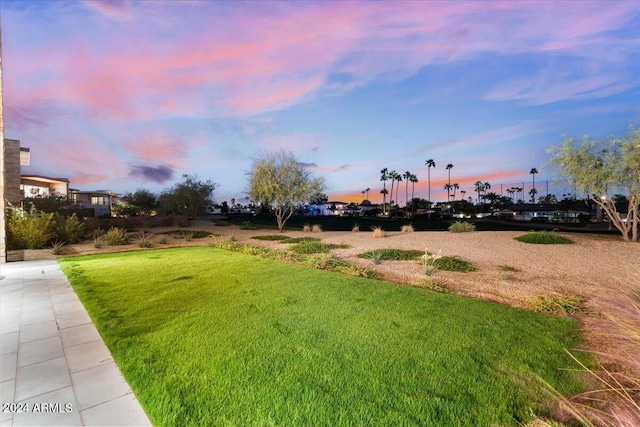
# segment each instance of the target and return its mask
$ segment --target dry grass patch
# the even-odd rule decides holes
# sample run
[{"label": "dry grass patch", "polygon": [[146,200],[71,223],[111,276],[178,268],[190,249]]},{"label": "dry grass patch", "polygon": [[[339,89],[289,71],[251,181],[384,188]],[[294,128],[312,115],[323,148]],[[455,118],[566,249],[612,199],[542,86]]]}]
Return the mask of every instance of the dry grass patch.
[{"label": "dry grass patch", "polygon": [[401,232],[404,233],[410,233],[414,232],[414,228],[412,224],[406,224],[408,225],[403,225],[401,228]]},{"label": "dry grass patch", "polygon": [[385,233],[384,229],[378,226],[374,226],[372,227],[373,237],[376,238],[384,238],[386,234]]}]

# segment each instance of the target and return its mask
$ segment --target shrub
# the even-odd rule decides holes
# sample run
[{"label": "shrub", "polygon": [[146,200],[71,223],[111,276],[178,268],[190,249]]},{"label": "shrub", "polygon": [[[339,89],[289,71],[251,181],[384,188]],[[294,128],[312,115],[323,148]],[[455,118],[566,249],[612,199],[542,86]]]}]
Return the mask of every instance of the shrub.
[{"label": "shrub", "polygon": [[531,232],[521,236],[516,237],[515,240],[526,243],[535,244],[570,244],[575,242],[567,238],[557,234],[553,232],[545,231],[539,231],[537,232]]},{"label": "shrub", "polygon": [[343,248],[347,248],[349,245],[339,244],[326,244],[314,241],[305,241],[296,244],[289,249],[293,252],[300,254],[305,254],[328,253],[332,249]]},{"label": "shrub", "polygon": [[154,235],[147,233],[144,232],[137,236],[133,239],[135,244],[136,244],[141,248],[150,248],[152,245],[152,236]]},{"label": "shrub", "polygon": [[8,210],[7,227],[7,249],[37,249],[42,248],[50,241],[53,236],[54,224],[54,214],[41,212],[32,207],[28,212],[18,208],[11,208]]},{"label": "shrub", "polygon": [[310,224],[304,224],[303,227],[303,232],[311,232],[312,229]]},{"label": "shrub", "polygon": [[285,240],[283,240],[283,243],[291,244],[305,242],[320,242],[321,240],[322,239],[311,237],[299,237],[297,238],[288,238]]},{"label": "shrub", "polygon": [[104,235],[102,236],[98,236],[94,238],[94,245],[93,243],[94,248],[99,249],[104,245],[105,239]]},{"label": "shrub", "polygon": [[279,235],[266,235],[252,236],[251,238],[256,240],[269,241],[286,241],[291,238],[290,237],[281,234]]},{"label": "shrub", "polygon": [[184,241],[192,241],[193,237],[194,237],[194,233],[192,232],[186,231],[182,233],[182,237],[186,240]]},{"label": "shrub", "polygon": [[385,236],[385,232],[381,227],[377,226],[373,226],[372,229],[374,238],[384,238]]},{"label": "shrub", "polygon": [[312,231],[313,233],[317,233],[322,232],[322,229],[320,225],[318,224],[314,224],[312,227]]},{"label": "shrub", "polygon": [[52,247],[51,252],[53,255],[58,255],[62,254],[63,248],[66,245],[64,244],[66,243],[57,241],[52,243]]},{"label": "shrub", "polygon": [[401,228],[401,232],[406,233],[414,232],[414,228],[412,224],[406,224],[408,225],[403,225]]},{"label": "shrub", "polygon": [[430,279],[423,280],[418,283],[418,286],[423,287],[432,291],[442,293],[451,293],[451,291],[444,286],[437,282],[432,278],[428,278]]},{"label": "shrub", "polygon": [[565,294],[560,295],[555,295],[551,296],[543,295],[539,295],[532,298],[529,305],[533,311],[544,313],[565,315],[584,311],[584,309],[582,305],[583,299],[579,297],[572,296]]},{"label": "shrub", "polygon": [[359,224],[357,222],[352,228],[352,232],[359,232],[360,230]]},{"label": "shrub", "polygon": [[85,231],[85,226],[78,218],[75,213],[74,214],[66,218],[59,214],[55,214],[55,218],[54,233],[57,239],[63,242],[71,244],[79,242],[84,237]]},{"label": "shrub", "polygon": [[438,258],[435,262],[437,268],[443,270],[447,271],[460,272],[470,272],[476,270],[475,266],[471,263],[460,258],[456,256],[445,256]]},{"label": "shrub", "polygon": [[448,231],[457,233],[464,232],[472,232],[476,230],[476,229],[475,225],[468,222],[464,222],[458,221],[452,224],[448,229]]},{"label": "shrub", "polygon": [[188,230],[190,231],[182,230],[174,230],[166,232],[173,237],[179,239],[182,238],[197,239],[206,238],[212,236],[211,232],[200,230]]},{"label": "shrub", "polygon": [[104,238],[108,245],[113,246],[123,245],[128,244],[129,240],[127,236],[127,232],[125,229],[117,227],[112,227],[105,233]]},{"label": "shrub", "polygon": [[157,242],[160,244],[166,244],[168,241],[168,236],[165,234],[161,234],[157,235]]},{"label": "shrub", "polygon": [[217,219],[212,219],[212,223],[213,222],[215,226],[221,226],[219,227],[229,226],[232,224],[228,222],[223,220]]},{"label": "shrub", "polygon": [[399,260],[415,260],[419,258],[423,253],[423,252],[415,250],[388,249],[387,249],[383,249],[374,251],[369,251],[356,255],[360,258],[370,258],[374,252],[380,252],[385,260],[390,260],[394,261]]}]

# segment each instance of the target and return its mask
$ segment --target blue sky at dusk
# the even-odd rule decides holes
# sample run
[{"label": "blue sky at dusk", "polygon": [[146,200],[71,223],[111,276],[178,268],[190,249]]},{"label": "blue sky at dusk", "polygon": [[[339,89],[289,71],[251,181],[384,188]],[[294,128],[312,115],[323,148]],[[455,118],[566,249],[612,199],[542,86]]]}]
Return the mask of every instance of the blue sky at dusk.
[{"label": "blue sky at dusk", "polygon": [[548,147],[562,140],[563,135],[603,137],[613,133],[623,134],[640,121],[640,1],[528,2],[524,1],[454,2],[418,1],[339,2],[211,1],[1,1],[5,135],[31,148],[31,164],[23,172],[71,179],[71,187],[84,190],[109,189],[122,193],[143,187],[158,192],[171,186],[184,172],[217,182],[216,200],[242,199],[253,157],[262,150],[289,150],[326,180],[331,200],[361,201],[361,191],[369,187],[372,202],[381,202],[381,168],[417,174],[416,196],[427,198],[426,159],[433,158],[437,167],[431,170],[433,200],[447,199],[442,187],[447,181],[446,163],[454,164],[450,179],[472,196],[474,181],[491,182],[493,191],[520,183],[531,184],[530,168],[538,168],[537,182],[555,178],[545,164]]}]

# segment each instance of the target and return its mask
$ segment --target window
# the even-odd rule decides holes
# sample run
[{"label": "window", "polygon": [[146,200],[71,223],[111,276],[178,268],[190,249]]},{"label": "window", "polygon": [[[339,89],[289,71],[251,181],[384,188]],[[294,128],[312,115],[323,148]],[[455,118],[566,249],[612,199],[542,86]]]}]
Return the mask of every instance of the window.
[{"label": "window", "polygon": [[106,205],[108,204],[107,197],[103,196],[92,196],[91,199],[91,205]]}]

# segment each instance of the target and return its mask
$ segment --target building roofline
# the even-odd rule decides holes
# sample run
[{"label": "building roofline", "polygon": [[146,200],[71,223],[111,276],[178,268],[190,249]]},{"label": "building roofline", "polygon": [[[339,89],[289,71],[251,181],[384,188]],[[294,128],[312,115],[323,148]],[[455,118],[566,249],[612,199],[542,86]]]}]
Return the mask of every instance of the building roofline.
[{"label": "building roofline", "polygon": [[29,179],[37,181],[39,180],[45,182],[61,182],[69,184],[70,182],[68,178],[57,178],[31,174],[25,175],[27,174],[22,174],[20,179]]}]

